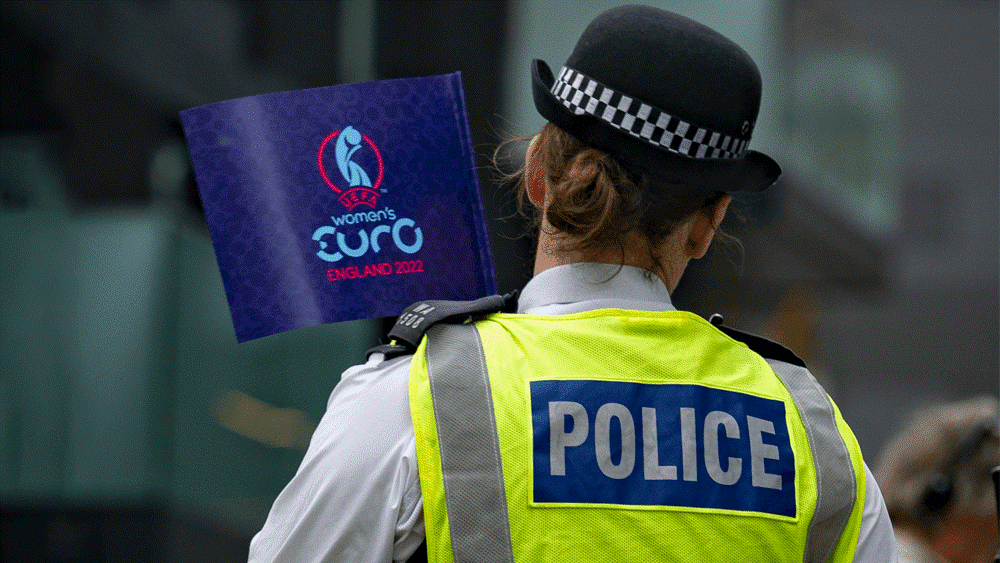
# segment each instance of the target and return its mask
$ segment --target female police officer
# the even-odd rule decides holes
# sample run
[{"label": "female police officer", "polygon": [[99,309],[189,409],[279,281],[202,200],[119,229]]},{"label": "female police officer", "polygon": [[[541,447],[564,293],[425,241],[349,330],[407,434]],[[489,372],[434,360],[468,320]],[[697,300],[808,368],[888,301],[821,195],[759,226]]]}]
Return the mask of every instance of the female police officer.
[{"label": "female police officer", "polygon": [[884,505],[852,434],[825,393],[793,354],[777,345],[714,325],[671,306],[670,295],[690,259],[703,257],[735,191],[765,189],[781,174],[771,158],[747,148],[760,102],[760,76],[751,58],[730,40],[691,20],[657,9],[629,5],[602,13],[584,32],[565,66],[554,75],[542,60],[532,63],[535,106],[549,122],[529,146],[522,192],[541,212],[534,278],[524,288],[514,314],[479,315],[474,322],[434,323],[431,312],[449,305],[435,302],[410,308],[406,319],[423,319],[410,354],[394,355],[400,346],[386,346],[343,374],[296,476],[278,498],[251,548],[251,561],[401,561],[426,552],[430,561],[894,561],[895,545]]}]

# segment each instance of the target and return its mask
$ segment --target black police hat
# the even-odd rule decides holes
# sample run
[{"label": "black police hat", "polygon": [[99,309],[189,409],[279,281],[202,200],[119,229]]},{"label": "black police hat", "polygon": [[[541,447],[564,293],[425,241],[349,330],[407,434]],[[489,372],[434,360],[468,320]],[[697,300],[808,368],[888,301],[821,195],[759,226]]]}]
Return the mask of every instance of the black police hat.
[{"label": "black police hat", "polygon": [[586,28],[564,67],[554,76],[546,62],[534,59],[532,69],[534,104],[541,115],[586,144],[610,154],[631,171],[643,172],[668,183],[680,183],[727,192],[762,190],[773,184],[782,171],[772,158],[747,148],[757,116],[761,97],[761,80],[758,68],[746,51],[714,30],[683,16],[647,6],[623,6],[604,11]]}]

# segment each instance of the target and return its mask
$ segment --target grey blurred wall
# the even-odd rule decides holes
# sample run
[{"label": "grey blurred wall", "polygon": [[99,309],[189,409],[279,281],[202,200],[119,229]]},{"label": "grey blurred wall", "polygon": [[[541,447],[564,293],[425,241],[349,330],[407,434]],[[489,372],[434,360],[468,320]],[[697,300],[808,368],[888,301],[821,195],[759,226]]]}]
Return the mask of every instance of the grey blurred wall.
[{"label": "grey blurred wall", "polygon": [[818,5],[839,17],[866,49],[892,64],[900,82],[898,161],[896,165],[899,217],[897,226],[886,238],[886,288],[876,300],[854,300],[841,295],[833,296],[822,326],[826,369],[838,376],[836,391],[845,416],[855,423],[859,439],[869,458],[877,454],[889,432],[895,429],[914,407],[986,393],[997,395],[1000,374],[1000,328],[998,308],[1000,261],[1000,167],[998,69],[998,3],[993,1],[831,2]]}]

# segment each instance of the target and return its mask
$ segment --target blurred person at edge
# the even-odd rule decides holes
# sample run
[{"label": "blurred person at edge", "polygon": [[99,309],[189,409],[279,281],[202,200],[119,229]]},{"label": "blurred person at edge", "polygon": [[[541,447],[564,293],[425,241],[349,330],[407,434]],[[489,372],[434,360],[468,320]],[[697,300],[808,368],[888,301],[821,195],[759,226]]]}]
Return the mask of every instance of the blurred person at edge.
[{"label": "blurred person at edge", "polygon": [[909,423],[891,439],[879,461],[875,475],[883,493],[899,544],[901,563],[988,563],[993,561],[998,548],[997,505],[991,477],[992,468],[1000,465],[1000,443],[997,425],[998,402],[996,398],[985,396],[923,409],[916,412]]},{"label": "blurred person at edge", "polygon": [[368,362],[345,371],[296,475],[277,498],[264,526],[251,543],[251,561],[403,561],[524,562],[631,561],[892,562],[897,558],[894,537],[882,497],[847,423],[798,357],[781,346],[674,309],[670,296],[690,260],[705,256],[735,192],[763,190],[772,185],[782,170],[770,157],[747,148],[759,108],[762,82],[754,61],[737,44],[693,20],[648,6],[623,6],[603,12],[586,28],[564,67],[556,75],[543,60],[531,63],[535,107],[549,121],[528,146],[519,189],[537,219],[538,237],[534,274],[517,299],[495,297],[503,303],[467,322],[439,322],[404,346],[398,339],[370,350]]}]

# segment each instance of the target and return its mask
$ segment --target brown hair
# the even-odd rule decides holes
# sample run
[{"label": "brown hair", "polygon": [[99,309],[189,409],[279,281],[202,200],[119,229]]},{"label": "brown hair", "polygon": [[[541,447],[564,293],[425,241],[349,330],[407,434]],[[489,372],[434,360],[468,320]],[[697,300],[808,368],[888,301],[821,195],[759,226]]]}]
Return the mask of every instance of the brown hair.
[{"label": "brown hair", "polygon": [[[556,232],[566,235],[563,251],[601,251],[618,247],[624,255],[625,235],[639,233],[648,243],[647,248],[653,263],[660,267],[661,263],[656,251],[675,228],[694,213],[711,208],[722,196],[724,192],[655,181],[647,175],[631,173],[607,154],[585,144],[549,122],[541,130],[537,143],[536,162],[543,168],[550,190],[551,198],[544,217]],[[532,228],[540,228],[543,217],[538,209],[529,204],[522,170],[515,175],[521,176],[518,189],[521,206],[532,221]]]},{"label": "brown hair", "polygon": [[[935,533],[946,511],[955,511],[966,514],[991,515],[995,508],[992,502],[991,468],[1000,463],[997,428],[998,402],[996,396],[982,395],[955,402],[925,406],[912,413],[907,424],[890,439],[875,467],[874,476],[882,492],[890,517],[895,525],[903,524],[915,528],[928,538]],[[927,492],[938,472],[944,472],[954,490],[946,506],[932,510],[925,503]],[[967,441],[978,436],[980,441]],[[984,434],[974,435],[981,430]]]}]

